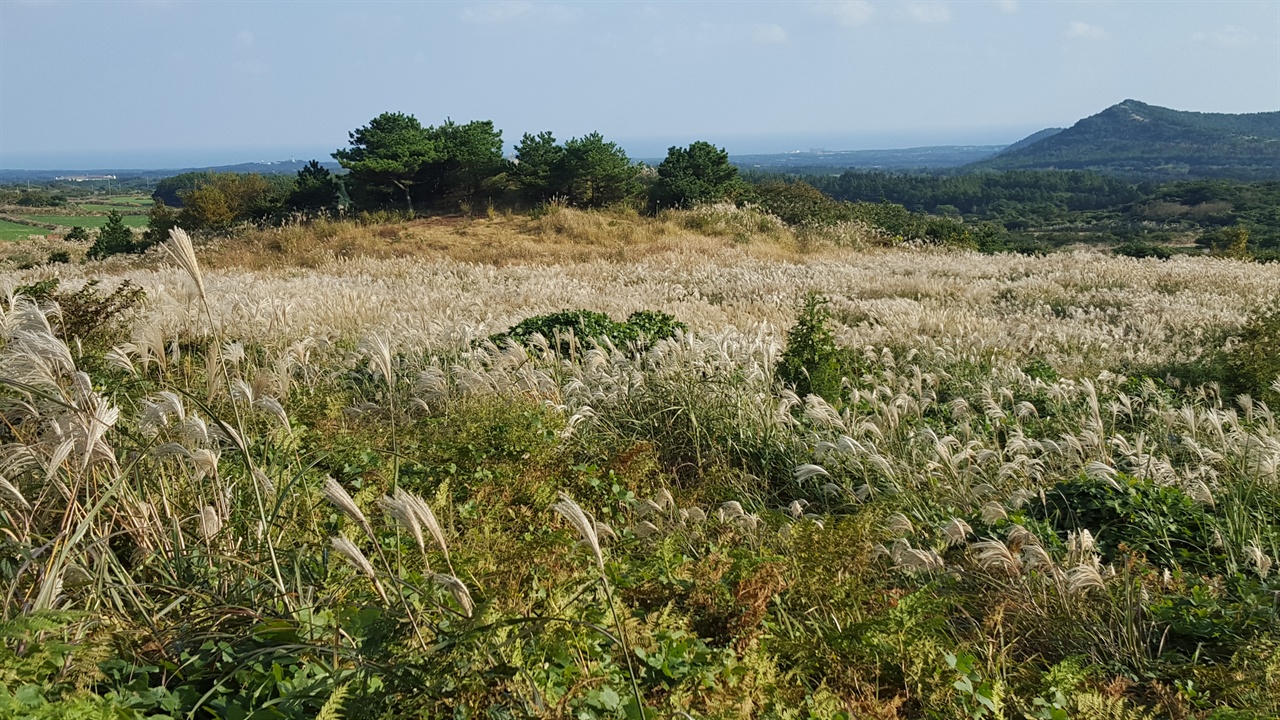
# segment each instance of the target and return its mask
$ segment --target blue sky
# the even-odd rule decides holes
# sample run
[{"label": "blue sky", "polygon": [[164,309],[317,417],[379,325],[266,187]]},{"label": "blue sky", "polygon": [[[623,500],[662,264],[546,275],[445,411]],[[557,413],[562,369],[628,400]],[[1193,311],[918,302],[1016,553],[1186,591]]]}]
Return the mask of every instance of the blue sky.
[{"label": "blue sky", "polygon": [[168,167],[321,156],[346,143],[346,133],[388,109],[413,113],[422,121],[493,119],[512,143],[524,132],[551,130],[562,138],[598,130],[639,157],[661,156],[667,146],[705,138],[740,154],[817,147],[832,149],[1008,143],[1042,127],[1066,125],[1126,98],[1207,113],[1280,110],[1280,1],[1237,2],[1035,1],[1030,0],[777,2],[358,2],[142,0],[0,0],[0,168]]}]

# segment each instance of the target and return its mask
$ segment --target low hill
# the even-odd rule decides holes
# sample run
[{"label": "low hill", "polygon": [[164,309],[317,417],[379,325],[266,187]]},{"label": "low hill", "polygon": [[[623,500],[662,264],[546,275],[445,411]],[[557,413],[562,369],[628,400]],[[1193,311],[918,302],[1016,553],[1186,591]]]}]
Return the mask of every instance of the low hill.
[{"label": "low hill", "polygon": [[1138,178],[1207,178],[1280,179],[1280,112],[1237,114],[1185,112],[1126,100],[1059,132],[1042,131],[1008,148],[996,156],[970,165],[969,169],[1061,169],[1092,170]]},{"label": "low hill", "polygon": [[791,172],[804,168],[904,170],[915,170],[959,167],[994,156],[1003,149],[1003,145],[957,145],[953,146],[935,146],[895,149],[834,151],[821,150],[799,151],[784,153],[735,155],[730,157],[731,162],[741,168],[751,170]]}]

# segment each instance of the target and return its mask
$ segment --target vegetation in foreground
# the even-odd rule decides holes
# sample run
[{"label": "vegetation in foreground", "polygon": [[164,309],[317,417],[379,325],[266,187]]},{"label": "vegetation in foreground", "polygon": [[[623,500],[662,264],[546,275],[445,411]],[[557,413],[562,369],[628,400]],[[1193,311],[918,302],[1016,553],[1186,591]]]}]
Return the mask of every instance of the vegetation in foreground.
[{"label": "vegetation in foreground", "polygon": [[[168,249],[181,272],[119,269],[147,291],[34,281],[3,301],[4,461],[0,514],[5,600],[0,649],[0,711],[18,717],[757,717],[1243,718],[1276,716],[1280,697],[1275,559],[1280,556],[1280,436],[1270,407],[1280,400],[1274,354],[1280,323],[1264,311],[1277,285],[1269,267],[1221,261],[975,257],[957,253],[886,253],[869,260],[861,283],[850,255],[805,265],[748,257],[731,244],[722,257],[657,279],[645,260],[503,270],[464,263],[354,262],[262,275],[251,289],[237,270],[208,272],[182,235]],[[628,344],[620,303],[651,303],[645,345]],[[542,306],[611,307],[610,317],[577,312],[520,319],[518,296]],[[466,314],[479,310],[511,333],[498,344]],[[569,333],[592,321],[605,329],[598,340]],[[793,308],[756,300],[778,286]],[[333,288],[326,271],[349,277],[349,290]]]}]

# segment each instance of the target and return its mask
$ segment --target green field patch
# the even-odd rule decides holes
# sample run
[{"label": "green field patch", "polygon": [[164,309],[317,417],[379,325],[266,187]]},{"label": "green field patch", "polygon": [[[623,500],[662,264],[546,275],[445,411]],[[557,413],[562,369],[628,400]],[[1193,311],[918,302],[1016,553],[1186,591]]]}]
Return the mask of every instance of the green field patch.
[{"label": "green field patch", "polygon": [[92,203],[76,204],[74,207],[81,211],[100,213],[106,213],[114,210],[124,215],[135,214],[143,214],[145,210],[141,205],[132,204],[127,208],[122,204],[117,204],[113,205]]},{"label": "green field patch", "polygon": [[4,220],[0,220],[0,240],[8,241],[11,240],[24,239],[31,235],[44,235],[50,232],[42,228],[15,223]]},{"label": "green field patch", "polygon": [[153,202],[152,197],[148,195],[128,195],[126,196],[114,196],[106,198],[106,202],[110,203],[135,205],[143,207],[150,206]]},{"label": "green field patch", "polygon": [[[23,217],[39,223],[52,224],[67,227],[99,228],[107,222],[107,215],[94,216],[86,215],[23,215]],[[145,227],[147,223],[147,217],[142,215],[126,216],[122,217],[123,223],[129,227]]]}]

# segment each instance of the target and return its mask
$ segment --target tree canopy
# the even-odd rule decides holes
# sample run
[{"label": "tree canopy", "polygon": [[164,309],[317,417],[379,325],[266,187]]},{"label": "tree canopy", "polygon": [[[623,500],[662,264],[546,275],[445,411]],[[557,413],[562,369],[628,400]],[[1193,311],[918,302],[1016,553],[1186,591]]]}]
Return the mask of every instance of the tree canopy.
[{"label": "tree canopy", "polygon": [[367,191],[391,193],[398,191],[402,194],[408,213],[413,214],[413,201],[411,189],[418,180],[418,174],[425,164],[441,160],[442,154],[428,130],[412,115],[388,112],[375,117],[368,125],[349,133],[350,148],[336,150],[332,156],[351,174],[353,185]]},{"label": "tree canopy", "polygon": [[685,207],[726,198],[742,187],[737,168],[729,162],[729,157],[726,151],[706,142],[700,141],[690,144],[687,148],[671,147],[666,158],[657,168],[658,179],[649,192],[650,209],[655,211],[667,207]]}]

